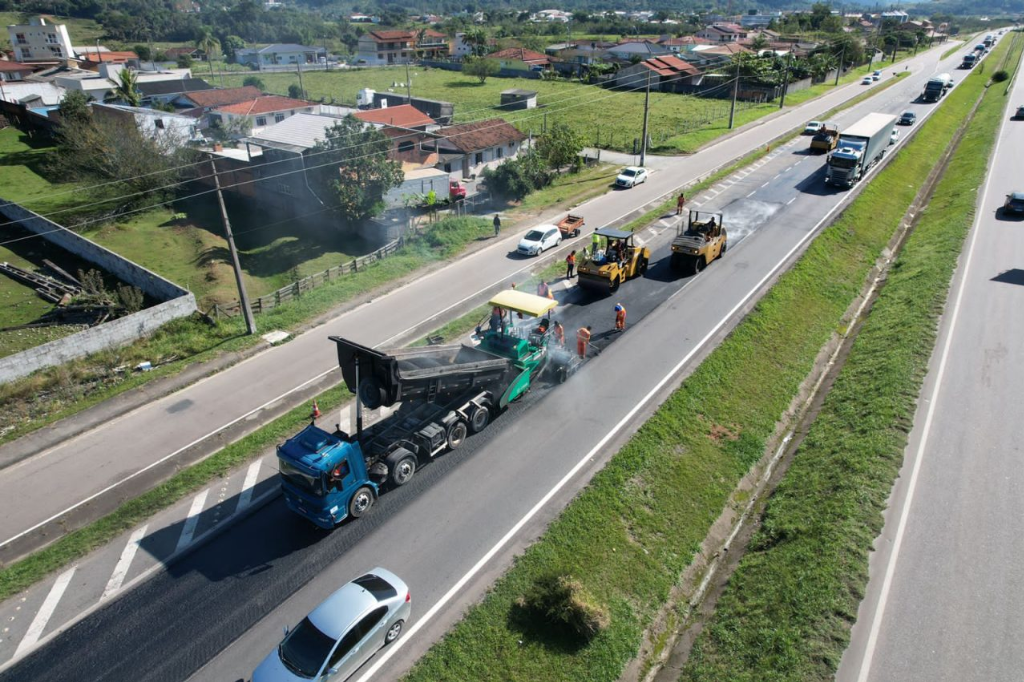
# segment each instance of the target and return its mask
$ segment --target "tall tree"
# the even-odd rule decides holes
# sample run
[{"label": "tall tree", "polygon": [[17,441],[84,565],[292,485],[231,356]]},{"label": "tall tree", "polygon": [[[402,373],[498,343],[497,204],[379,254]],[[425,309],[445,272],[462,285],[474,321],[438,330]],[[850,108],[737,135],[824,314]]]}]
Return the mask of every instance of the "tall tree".
[{"label": "tall tree", "polygon": [[219,40],[215,37],[211,28],[205,26],[200,29],[197,35],[195,42],[195,47],[204,52],[210,67],[211,77],[214,75],[213,57],[220,52],[221,46]]},{"label": "tall tree", "polygon": [[464,60],[463,73],[477,78],[482,85],[488,77],[497,75],[500,70],[500,64],[497,60],[480,57],[468,57]]},{"label": "tall tree", "polygon": [[564,166],[569,166],[576,170],[580,167],[582,160],[579,154],[584,147],[583,135],[570,126],[560,121],[554,123],[548,132],[539,139],[537,148],[539,153],[547,162],[550,167],[557,170]]},{"label": "tall tree", "polygon": [[309,177],[316,196],[349,224],[355,224],[374,216],[384,209],[383,197],[390,190],[403,182],[404,176],[400,162],[388,158],[392,143],[382,132],[349,115],[325,131],[326,139],[318,142],[309,153],[316,161],[309,165],[319,167],[310,171]]}]

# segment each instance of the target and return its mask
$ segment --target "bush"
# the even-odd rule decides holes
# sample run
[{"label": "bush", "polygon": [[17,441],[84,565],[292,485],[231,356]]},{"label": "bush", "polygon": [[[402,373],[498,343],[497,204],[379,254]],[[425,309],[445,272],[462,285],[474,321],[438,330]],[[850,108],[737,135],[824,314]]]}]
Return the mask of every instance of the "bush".
[{"label": "bush", "polygon": [[288,97],[295,99],[304,99],[303,92],[301,88],[298,84],[291,84],[288,88]]},{"label": "bush", "polygon": [[257,76],[253,75],[249,75],[244,78],[243,82],[243,86],[252,86],[258,88],[262,92],[266,92],[266,86],[264,82]]},{"label": "bush", "polygon": [[549,624],[567,630],[563,634],[588,642],[609,627],[611,620],[608,609],[597,601],[583,585],[581,581],[569,575],[562,575],[539,580],[530,592],[520,599],[519,606],[534,614],[547,620]]},{"label": "bush", "polygon": [[545,160],[534,149],[514,159],[507,160],[494,169],[488,169],[484,171],[484,175],[490,188],[495,192],[505,197],[517,200],[521,199],[535,190],[540,189],[550,184],[552,180],[552,175],[547,169]]},{"label": "bush", "polygon": [[1006,71],[1001,69],[993,73],[991,80],[994,82],[1003,82],[1009,79],[1009,75]]},{"label": "bush", "polygon": [[177,68],[191,68],[193,65],[193,61],[189,55],[182,54],[177,57]]}]

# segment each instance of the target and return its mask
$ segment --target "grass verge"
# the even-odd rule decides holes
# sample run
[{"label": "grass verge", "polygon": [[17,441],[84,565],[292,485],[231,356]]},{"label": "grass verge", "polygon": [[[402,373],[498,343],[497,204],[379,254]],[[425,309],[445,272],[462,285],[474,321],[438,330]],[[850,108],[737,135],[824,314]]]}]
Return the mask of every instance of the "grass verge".
[{"label": "grass verge", "polygon": [[[697,642],[681,680],[829,680],[834,677],[867,583],[869,551],[882,526],[882,513],[901,463],[918,396],[936,338],[937,325],[964,240],[973,220],[977,196],[1006,103],[1000,88],[990,88],[935,190],[933,197],[895,264],[819,414],[788,471],[768,503],[763,523],[718,603],[715,615]],[[971,77],[928,122],[921,141],[937,142],[934,132],[954,129],[981,92],[984,76]],[[1019,59],[1019,45],[1011,51]]]},{"label": "grass verge", "polygon": [[[497,583],[481,603],[475,607],[409,672],[408,680],[615,680],[638,650],[642,638],[740,480],[763,454],[777,423],[813,365],[816,355],[837,327],[924,180],[953,135],[957,123],[955,115],[933,124],[931,120],[832,226],[823,231],[797,263],[663,405]],[[586,643],[523,607],[537,587],[556,577],[573,576],[595,603],[610,612],[609,625]],[[962,117],[969,102],[952,99],[943,106]]]}]

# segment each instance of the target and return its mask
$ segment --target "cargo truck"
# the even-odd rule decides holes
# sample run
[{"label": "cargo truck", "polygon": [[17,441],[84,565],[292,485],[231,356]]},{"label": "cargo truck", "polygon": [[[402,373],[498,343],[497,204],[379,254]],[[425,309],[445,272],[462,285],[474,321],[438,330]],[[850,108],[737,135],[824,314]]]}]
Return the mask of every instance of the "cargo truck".
[{"label": "cargo truck", "polygon": [[984,38],[983,44],[986,48],[991,47],[995,40],[993,35],[989,34]]},{"label": "cargo truck", "polygon": [[837,147],[827,159],[825,180],[827,184],[849,188],[859,182],[873,165],[883,157],[888,146],[891,133],[896,117],[888,114],[872,113],[841,133]]},{"label": "cargo truck", "polygon": [[952,86],[952,77],[947,73],[942,73],[934,76],[927,82],[921,96],[922,101],[927,102],[937,102]]},{"label": "cargo truck", "polygon": [[[499,293],[490,301],[493,311],[490,329],[478,332],[479,345],[453,345],[383,350],[371,348],[333,335],[343,380],[356,397],[354,433],[346,433],[339,427],[332,433],[312,423],[277,448],[281,487],[287,507],[321,528],[331,529],[347,517],[359,518],[371,508],[383,488],[401,486],[409,482],[419,467],[446,451],[457,449],[471,433],[481,432],[508,404],[525,394],[546,367],[550,314],[557,304],[553,300],[514,290]],[[398,406],[392,414],[363,429],[362,405],[372,409]],[[513,313],[528,317],[514,325]]]},{"label": "cargo truck", "polygon": [[977,57],[973,52],[964,56],[961,65],[961,69],[970,69],[974,67],[977,62]]}]

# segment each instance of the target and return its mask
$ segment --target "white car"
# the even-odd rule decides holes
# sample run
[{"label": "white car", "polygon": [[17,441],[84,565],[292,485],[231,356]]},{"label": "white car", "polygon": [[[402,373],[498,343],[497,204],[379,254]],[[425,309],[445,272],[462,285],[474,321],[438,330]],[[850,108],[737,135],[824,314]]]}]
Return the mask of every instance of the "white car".
[{"label": "white car", "polygon": [[517,252],[524,255],[531,256],[535,256],[539,255],[549,248],[557,247],[561,241],[561,237],[559,229],[553,225],[543,225],[529,231],[521,240],[517,247]]},{"label": "white car", "polygon": [[648,177],[648,170],[642,167],[627,167],[620,172],[616,179],[615,183],[616,187],[631,188],[646,181]]},{"label": "white car", "polygon": [[811,121],[807,123],[803,132],[804,135],[813,135],[819,132],[823,126],[823,123],[819,121]]},{"label": "white car", "polygon": [[862,79],[861,84],[864,85],[870,85],[874,82],[871,76],[866,76]]},{"label": "white car", "polygon": [[890,139],[890,145],[894,145],[898,142],[900,134],[898,129],[893,128],[891,132]]}]

